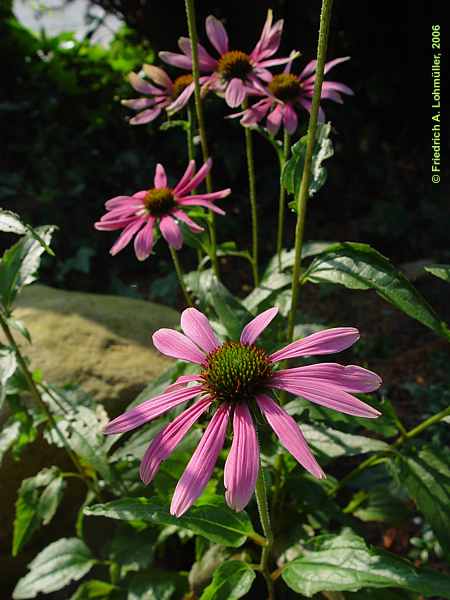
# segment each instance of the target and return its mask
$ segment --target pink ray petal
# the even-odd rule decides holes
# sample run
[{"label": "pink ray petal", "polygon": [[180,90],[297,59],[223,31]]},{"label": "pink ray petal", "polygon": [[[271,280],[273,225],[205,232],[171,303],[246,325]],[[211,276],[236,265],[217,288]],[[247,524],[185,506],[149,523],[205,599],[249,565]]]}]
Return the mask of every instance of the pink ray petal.
[{"label": "pink ray petal", "polygon": [[225,464],[224,473],[224,485],[226,489],[225,497],[228,505],[236,511],[242,511],[249,502],[254,492],[259,470],[259,447],[254,423],[247,405],[242,403],[235,406],[233,420],[233,438],[232,445]]},{"label": "pink ray petal", "polygon": [[280,65],[289,64],[293,60],[289,57],[284,57],[284,58],[265,60],[261,62],[257,63],[260,68],[264,68],[276,66]]},{"label": "pink ray petal", "polygon": [[152,337],[154,346],[164,355],[190,362],[198,364],[202,364],[206,357],[205,353],[200,350],[188,337],[177,331],[166,328],[162,328],[155,332]]},{"label": "pink ray petal", "polygon": [[335,363],[322,363],[281,370],[274,373],[273,377],[281,383],[301,384],[305,380],[311,381],[315,380],[322,381],[326,381],[348,392],[365,393],[372,392],[379,388],[382,383],[381,379],[376,373],[355,365],[350,365],[346,366]]},{"label": "pink ray petal", "polygon": [[341,93],[349,95],[354,95],[354,93],[352,89],[346,85],[342,83],[333,81],[325,81],[322,86],[322,90],[334,90]]},{"label": "pink ray petal", "polygon": [[204,200],[213,201],[223,199],[231,194],[231,188],[226,188],[228,189],[220,190],[215,192],[200,194],[189,195],[181,197],[177,197],[178,204],[183,204],[187,200]]},{"label": "pink ray petal", "polygon": [[178,517],[182,516],[190,507],[200,495],[205,487],[211,476],[219,453],[223,446],[229,417],[230,407],[223,403],[217,410],[207,427],[198,445],[176,487],[172,500],[170,509],[170,513]]},{"label": "pink ray petal", "polygon": [[153,245],[153,228],[155,220],[154,218],[150,217],[147,223],[138,233],[135,238],[134,243],[134,247],[136,256],[139,261],[142,261],[149,257],[151,253]]},{"label": "pink ray petal", "polygon": [[194,93],[195,85],[193,82],[186,87],[183,91],[172,103],[167,106],[167,111],[170,116],[185,107],[193,93]]},{"label": "pink ray petal", "polygon": [[321,99],[334,101],[335,102],[341,104],[343,103],[343,99],[339,93],[335,91],[330,89],[326,89],[324,90],[322,89],[321,95]]},{"label": "pink ray petal", "polygon": [[299,395],[310,401],[343,413],[358,416],[369,418],[377,418],[382,413],[348,393],[337,386],[326,381],[322,381],[314,379],[309,380],[305,378],[301,383],[298,382],[294,383],[290,381],[273,379],[270,380],[269,386],[287,391],[295,395]]},{"label": "pink ray petal", "polygon": [[186,383],[197,382],[201,381],[202,380],[200,375],[184,375],[179,377],[178,377],[176,381],[165,389],[165,393],[170,392],[174,390],[181,388],[179,387],[184,387]]},{"label": "pink ray petal", "polygon": [[155,103],[155,98],[139,98],[136,99],[121,100],[121,104],[126,107],[135,110],[142,110],[154,105]]},{"label": "pink ray petal", "polygon": [[198,346],[208,354],[214,351],[220,346],[220,342],[218,341],[206,316],[195,308],[187,308],[182,312],[181,319],[181,327],[184,333]]},{"label": "pink ray petal", "polygon": [[182,210],[174,209],[170,213],[179,220],[185,223],[189,227],[192,232],[197,233],[202,233],[205,229],[199,225],[194,221],[185,213]]},{"label": "pink ray petal", "polygon": [[275,136],[278,132],[281,125],[282,120],[283,116],[283,105],[277,105],[274,110],[269,113],[266,120],[266,125],[267,129],[271,135]]},{"label": "pink ray petal", "polygon": [[324,74],[327,74],[332,68],[338,64],[348,61],[351,57],[349,56],[345,56],[347,57],[343,57],[337,58],[327,62],[324,69]]},{"label": "pink ray petal", "polygon": [[155,174],[154,179],[154,187],[157,188],[166,188],[167,186],[167,178],[165,170],[162,164],[158,163],[156,166]]},{"label": "pink ray petal", "polygon": [[179,194],[179,190],[186,186],[189,181],[192,177],[195,171],[195,162],[196,161],[193,160],[189,161],[189,162],[185,172],[173,190],[175,195]]},{"label": "pink ray petal", "polygon": [[209,209],[214,212],[221,215],[226,215],[225,211],[214,205],[213,203],[206,200],[186,198],[179,202],[181,204],[184,206],[194,205],[192,206],[202,206]]},{"label": "pink ray petal", "polygon": [[189,57],[185,55],[166,51],[160,51],[159,54],[160,59],[164,62],[173,66],[190,71],[192,71],[192,60],[190,56]]},{"label": "pink ray petal", "polygon": [[259,40],[252,52],[251,52],[250,57],[257,63],[265,58],[274,54],[278,49],[280,44],[283,27],[283,20],[278,20],[272,27],[273,14],[270,9],[267,14],[266,20]]},{"label": "pink ray petal", "polygon": [[206,18],[206,30],[207,36],[211,43],[221,56],[229,51],[229,43],[228,36],[226,30],[220,20],[211,15]]},{"label": "pink ray petal", "polygon": [[242,331],[240,338],[240,343],[247,345],[252,345],[262,332],[268,326],[278,313],[278,307],[268,309],[257,316],[246,325]]},{"label": "pink ray petal", "polygon": [[247,94],[246,88],[242,80],[238,78],[233,78],[228,84],[225,94],[225,100],[228,105],[232,108],[240,106],[244,100]]},{"label": "pink ray petal", "polygon": [[313,455],[296,421],[270,397],[266,395],[258,395],[256,399],[258,406],[282,444],[302,466],[318,479],[326,477],[320,466]]},{"label": "pink ray petal", "polygon": [[174,190],[177,197],[180,197],[188,193],[197,187],[206,178],[212,167],[212,159],[208,157],[208,159],[194,176],[182,186],[179,183]]},{"label": "pink ray petal", "polygon": [[181,231],[178,225],[174,219],[170,215],[166,215],[161,217],[159,225],[160,229],[162,235],[169,245],[178,250],[182,247],[183,241]]},{"label": "pink ray petal", "polygon": [[284,126],[289,134],[293,134],[296,130],[298,126],[298,120],[297,115],[294,109],[288,104],[286,104],[284,110],[283,118],[283,122]]},{"label": "pink ray petal", "polygon": [[136,214],[137,209],[138,210],[139,206],[127,204],[125,206],[112,209],[102,216],[100,220],[103,222],[114,221],[120,219],[127,218]]},{"label": "pink ray petal", "polygon": [[182,413],[173,421],[160,431],[153,440],[145,453],[140,466],[140,476],[144,484],[148,485],[152,480],[156,474],[161,463],[173,452],[176,447],[182,440],[192,426],[208,408],[212,402],[211,398],[206,398],[197,402]]},{"label": "pink ray petal", "polygon": [[[199,67],[200,71],[205,72],[210,72],[215,70],[217,64],[217,60],[212,57],[202,45],[199,43],[197,44],[198,50],[198,57]],[[183,53],[190,58],[192,55],[192,49],[191,42],[190,38],[182,37],[178,40],[178,44]]]},{"label": "pink ray petal", "polygon": [[158,85],[162,87],[167,91],[171,92],[173,85],[171,80],[167,73],[161,68],[154,65],[144,64],[143,69],[148,78]]},{"label": "pink ray petal", "polygon": [[336,353],[348,348],[352,345],[359,339],[360,335],[357,329],[350,327],[341,327],[329,329],[312,334],[300,340],[294,342],[272,354],[270,358],[274,362],[296,357]]},{"label": "pink ray petal", "polygon": [[200,394],[203,390],[202,386],[198,385],[162,394],[141,403],[137,406],[125,412],[108,423],[104,431],[105,434],[114,434],[129,431],[157,417],[178,405]]},{"label": "pink ray petal", "polygon": [[135,215],[127,218],[109,221],[99,221],[94,224],[95,229],[101,231],[112,231],[122,229],[135,222],[136,218]]},{"label": "pink ray petal", "polygon": [[108,211],[113,209],[129,202],[132,203],[132,197],[128,196],[118,196],[112,198],[105,202],[105,207]]},{"label": "pink ray petal", "polygon": [[136,73],[132,72],[128,76],[128,80],[131,86],[137,91],[144,94],[153,95],[160,95],[164,93],[162,90],[152,85],[140,78]]},{"label": "pink ray petal", "polygon": [[145,124],[152,121],[157,118],[160,114],[162,109],[159,107],[148,109],[139,113],[135,116],[129,120],[129,124],[134,125],[138,125]]},{"label": "pink ray petal", "polygon": [[115,243],[110,250],[110,254],[114,256],[128,245],[132,238],[139,230],[145,222],[145,218],[139,218],[135,219],[127,225]]}]

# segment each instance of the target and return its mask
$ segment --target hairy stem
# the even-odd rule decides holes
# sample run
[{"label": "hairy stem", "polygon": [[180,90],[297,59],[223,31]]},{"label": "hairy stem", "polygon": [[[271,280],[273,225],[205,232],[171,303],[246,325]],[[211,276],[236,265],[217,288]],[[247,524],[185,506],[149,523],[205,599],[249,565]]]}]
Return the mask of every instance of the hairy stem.
[{"label": "hairy stem", "polygon": [[268,594],[268,600],[275,600],[273,581],[270,574],[269,563],[274,540],[271,525],[268,504],[266,488],[262,466],[260,466],[255,492],[259,514],[261,524],[267,543],[267,544],[262,547],[260,565],[260,570],[266,582]]},{"label": "hairy stem", "polygon": [[283,245],[284,222],[285,218],[286,190],[281,181],[281,177],[284,166],[287,160],[290,148],[290,136],[286,129],[284,129],[283,150],[280,156],[280,187],[279,196],[278,219],[277,246],[278,263],[279,271],[282,272],[282,263],[281,256]]},{"label": "hairy stem", "polygon": [[[259,285],[258,252],[258,219],[257,212],[256,189],[256,182],[254,162],[253,141],[253,133],[251,129],[247,127],[244,127],[245,137],[245,144],[247,161],[249,190],[249,196],[251,208],[252,245],[252,266],[254,285],[255,287]],[[242,105],[244,110],[248,108],[248,100],[246,98]]]},{"label": "hairy stem", "polygon": [[[194,81],[194,92],[196,112],[202,152],[203,161],[206,162],[209,157],[209,153],[206,132],[201,95],[200,83],[199,79],[200,77],[198,57],[198,37],[196,23],[194,0],[185,0],[185,4],[189,36],[191,41],[192,53],[192,73]],[[215,275],[219,278],[219,270],[217,256],[217,241],[215,220],[215,216],[213,212],[209,211],[208,218],[210,241],[210,255],[213,268]],[[209,172],[206,179],[206,186],[208,194],[212,192],[212,180]]]},{"label": "hairy stem", "polygon": [[175,269],[179,283],[181,289],[186,302],[188,306],[192,307],[194,305],[185,285],[182,270],[176,251],[173,247],[169,245],[169,249]]},{"label": "hairy stem", "polygon": [[299,191],[296,197],[297,213],[297,220],[295,234],[295,252],[292,288],[291,308],[288,321],[288,342],[292,341],[298,300],[301,259],[307,203],[309,192],[309,186],[311,175],[312,160],[318,117],[319,108],[324,71],[331,14],[332,0],[322,0],[322,6],[320,18],[316,73],[314,89],[307,136],[307,144],[304,167]]}]

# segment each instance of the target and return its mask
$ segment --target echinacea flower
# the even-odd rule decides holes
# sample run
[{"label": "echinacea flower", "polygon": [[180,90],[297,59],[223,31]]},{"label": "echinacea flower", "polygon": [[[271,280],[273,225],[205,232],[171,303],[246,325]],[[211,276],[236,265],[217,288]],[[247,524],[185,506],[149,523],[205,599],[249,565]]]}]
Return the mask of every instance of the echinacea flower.
[{"label": "echinacea flower", "polygon": [[[245,126],[252,126],[266,118],[266,129],[273,135],[277,134],[282,124],[289,134],[294,133],[298,126],[297,110],[303,108],[310,112],[312,104],[313,89],[316,76],[315,72],[317,61],[313,60],[309,62],[299,75],[290,73],[291,61],[287,64],[283,73],[274,76],[265,89],[259,86],[259,95],[264,97],[248,109],[229,117],[242,117],[240,123]],[[341,94],[353,95],[353,91],[343,83],[332,81],[324,81],[322,86],[321,99],[328,99],[339,103],[343,102]],[[325,63],[325,75],[334,66],[349,59],[351,57],[341,57]],[[319,107],[319,121],[323,122],[325,118],[324,111]]]},{"label": "echinacea flower", "polygon": [[[203,89],[210,89],[224,95],[227,103],[230,107],[238,107],[248,95],[253,93],[257,83],[261,81],[267,81],[271,79],[271,72],[266,68],[287,63],[291,58],[270,59],[278,50],[280,43],[283,26],[283,20],[279,20],[272,25],[273,18],[272,11],[269,10],[259,41],[250,54],[237,50],[230,50],[227,32],[222,23],[212,15],[208,16],[206,20],[206,30],[207,36],[219,55],[218,59],[213,58],[202,45],[198,43],[199,68],[201,72],[209,74],[204,79]],[[164,51],[159,53],[160,58],[165,62],[174,66],[192,71],[191,42],[189,38],[181,37],[178,43],[182,54]]]},{"label": "echinacea flower", "polygon": [[[152,83],[150,83],[142,78],[136,73],[132,72],[128,75],[128,81],[135,90],[145,96],[137,99],[122,100],[121,103],[125,106],[139,112],[134,117],[129,120],[130,124],[135,125],[144,124],[152,121],[157,118],[164,108],[171,115],[182,109],[188,102],[194,91],[194,86],[192,74],[183,75],[178,77],[173,81],[166,72],[162,69],[153,65],[144,64],[142,68],[145,74]],[[200,83],[204,82],[206,78],[200,78]]]},{"label": "echinacea flower", "polygon": [[323,363],[287,369],[276,370],[277,363],[293,358],[339,352],[349,347],[359,339],[358,329],[343,327],[321,331],[294,342],[270,355],[254,342],[277,314],[278,308],[271,308],[260,314],[245,326],[239,340],[220,343],[212,329],[206,316],[194,308],[188,308],[181,314],[181,328],[185,334],[171,329],[159,329],[153,336],[153,344],[162,354],[199,365],[199,374],[182,376],[161,394],[142,403],[111,421],[104,431],[109,434],[129,431],[157,417],[180,404],[197,397],[195,402],[158,433],[148,448],[141,463],[140,474],[145,485],[152,481],[162,461],[168,457],[193,425],[209,408],[214,408],[214,413],[175,490],[170,507],[171,515],[180,516],[185,513],[202,492],[211,476],[219,453],[224,445],[228,422],[233,423],[233,439],[224,470],[225,499],[229,506],[237,511],[243,510],[253,495],[260,466],[258,439],[252,415],[259,409],[282,444],[297,460],[301,465],[317,478],[324,478],[324,473],[311,452],[297,423],[273,398],[274,389],[282,389],[316,403],[347,414],[371,418],[378,417],[380,413],[354,396],[349,392],[370,392],[381,386],[381,379],[374,373],[358,366],[344,366],[334,363]]},{"label": "echinacea flower", "polygon": [[160,232],[169,245],[178,251],[182,246],[183,240],[178,221],[184,222],[193,233],[201,233],[204,229],[192,220],[183,210],[190,206],[201,206],[222,215],[226,213],[214,204],[214,201],[227,197],[231,192],[229,188],[210,193],[197,194],[189,195],[206,177],[212,167],[212,160],[208,159],[195,175],[195,161],[190,161],[183,176],[174,188],[168,187],[167,175],[164,168],[161,164],[157,164],[154,177],[154,184],[150,189],[137,192],[131,196],[118,196],[106,201],[105,206],[108,212],[94,225],[97,230],[106,231],[123,230],[121,234],[109,252],[114,255],[126,247],[133,237],[135,253],[138,260],[145,260],[151,253],[153,245],[153,229],[155,225],[159,225]]}]

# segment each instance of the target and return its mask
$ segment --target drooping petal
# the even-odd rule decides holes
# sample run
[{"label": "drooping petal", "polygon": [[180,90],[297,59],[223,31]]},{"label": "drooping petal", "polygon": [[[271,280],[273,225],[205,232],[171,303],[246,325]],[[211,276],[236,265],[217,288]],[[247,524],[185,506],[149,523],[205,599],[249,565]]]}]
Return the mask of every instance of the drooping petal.
[{"label": "drooping petal", "polygon": [[323,82],[322,89],[323,90],[328,90],[328,89],[332,90],[349,95],[354,95],[354,93],[352,89],[346,85],[342,83],[333,81],[326,81],[328,82]]},{"label": "drooping petal", "polygon": [[137,91],[144,94],[153,95],[160,95],[164,93],[162,90],[152,85],[145,81],[135,73],[131,72],[128,76],[128,80],[132,87]]},{"label": "drooping petal", "polygon": [[153,335],[152,338],[154,346],[164,355],[190,362],[198,364],[202,364],[206,357],[205,353],[200,350],[189,338],[178,331],[166,328],[158,329]]},{"label": "drooping petal", "polygon": [[142,110],[154,105],[156,100],[153,98],[139,98],[137,99],[133,99],[121,100],[121,104],[126,107],[135,110]]},{"label": "drooping petal", "polygon": [[217,410],[207,427],[198,445],[176,487],[172,500],[170,509],[170,513],[178,517],[182,516],[190,507],[200,495],[205,487],[211,476],[219,453],[223,446],[227,427],[230,408],[227,404],[222,404]]},{"label": "drooping petal", "polygon": [[318,479],[326,477],[312,453],[296,421],[270,397],[266,395],[258,395],[256,399],[258,406],[282,444],[302,466]]},{"label": "drooping petal", "polygon": [[201,376],[199,375],[183,375],[178,377],[176,381],[165,389],[165,393],[178,389],[181,387],[184,387],[186,383],[197,382],[201,381]]},{"label": "drooping petal", "polygon": [[268,309],[260,314],[252,320],[246,325],[242,331],[240,338],[240,343],[248,345],[252,345],[262,332],[271,322],[274,319],[278,312],[278,307]]},{"label": "drooping petal", "polygon": [[132,216],[124,218],[104,221],[101,220],[93,224],[96,230],[103,231],[112,231],[125,228],[129,225],[135,222],[136,218],[135,216]]},{"label": "drooping petal", "polygon": [[158,163],[156,166],[155,174],[154,179],[154,187],[157,188],[163,188],[167,187],[167,178],[165,170],[162,164]]},{"label": "drooping petal", "polygon": [[229,44],[228,37],[227,33],[223,25],[220,20],[211,15],[206,18],[206,32],[209,39],[211,43],[215,48],[221,55],[227,53],[229,48]]},{"label": "drooping petal", "polygon": [[281,381],[275,379],[271,379],[268,385],[275,388],[284,390],[318,404],[346,414],[369,418],[377,418],[381,413],[377,410],[353,396],[337,386],[325,381],[304,378],[301,383],[299,382],[294,383],[283,379]]},{"label": "drooping petal", "polygon": [[360,335],[357,329],[350,327],[341,327],[324,330],[310,335],[300,340],[295,341],[274,353],[270,357],[273,362],[303,356],[318,355],[336,353],[346,349],[352,345],[359,339]]},{"label": "drooping petal", "polygon": [[221,215],[227,214],[221,209],[211,202],[206,200],[198,199],[192,199],[188,197],[179,202],[184,206],[190,206],[188,205],[197,206],[202,206],[209,209],[214,212]]},{"label": "drooping petal", "polygon": [[192,61],[191,57],[181,54],[165,51],[161,51],[159,54],[160,59],[164,62],[173,66],[190,71],[192,70]]},{"label": "drooping petal", "polygon": [[172,82],[170,78],[165,71],[161,68],[154,65],[144,64],[143,69],[145,73],[153,82],[162,87],[167,91],[172,91]]},{"label": "drooping petal", "polygon": [[254,492],[259,470],[259,447],[255,427],[249,409],[245,403],[235,405],[233,420],[233,438],[232,445],[225,464],[224,473],[224,485],[226,489],[225,497],[228,505],[236,511],[242,511],[249,502]]},{"label": "drooping petal", "polygon": [[346,366],[335,363],[322,363],[281,370],[274,373],[273,378],[281,383],[300,384],[306,380],[311,380],[326,381],[348,392],[363,393],[367,393],[378,389],[382,383],[381,379],[376,373],[355,365],[350,365]]},{"label": "drooping petal", "polygon": [[[217,64],[217,60],[212,57],[202,45],[199,43],[197,44],[198,52],[198,59],[199,67],[200,71],[205,72],[209,72],[214,71]],[[191,42],[190,38],[182,37],[178,39],[178,44],[183,53],[190,58],[192,55],[192,49]]]},{"label": "drooping petal", "polygon": [[206,316],[195,308],[187,308],[182,312],[181,319],[181,327],[184,333],[198,346],[207,353],[212,352],[220,346],[220,342],[218,341]]},{"label": "drooping petal", "polygon": [[118,196],[112,198],[105,202],[105,207],[107,210],[111,210],[120,206],[124,205],[128,203],[133,203],[133,201],[132,197],[128,196]]},{"label": "drooping petal", "polygon": [[193,93],[194,92],[195,84],[191,82],[183,91],[172,103],[167,106],[167,111],[170,116],[185,107]]},{"label": "drooping petal", "polygon": [[274,108],[274,110],[269,113],[266,120],[266,125],[267,129],[271,135],[275,136],[278,132],[281,125],[283,114],[283,106],[279,104]]},{"label": "drooping petal", "polygon": [[174,407],[200,394],[203,390],[202,386],[198,385],[196,386],[188,387],[181,390],[178,389],[171,392],[166,392],[151,399],[145,401],[114,419],[107,425],[104,431],[107,435],[129,431],[159,416]]},{"label": "drooping petal", "polygon": [[138,125],[145,124],[152,121],[158,117],[162,110],[160,107],[150,108],[139,113],[128,121],[130,125]]},{"label": "drooping petal", "polygon": [[284,126],[289,134],[292,135],[296,130],[298,126],[298,120],[297,115],[295,111],[290,104],[286,104],[284,111],[283,118],[283,122]]},{"label": "drooping petal", "polygon": [[192,426],[208,408],[213,401],[209,398],[199,400],[199,401],[187,409],[157,434],[146,451],[142,460],[140,467],[140,476],[144,484],[149,484],[155,476],[160,465],[174,450],[184,437]]},{"label": "drooping petal", "polygon": [[204,231],[204,228],[199,225],[194,221],[185,213],[181,210],[173,209],[170,213],[179,220],[184,222],[189,227],[192,232],[196,233],[200,233]]},{"label": "drooping petal", "polygon": [[228,105],[232,108],[240,106],[244,100],[247,94],[246,88],[242,80],[238,78],[233,78],[229,83],[226,89],[225,96],[225,100]]},{"label": "drooping petal", "polygon": [[183,241],[181,231],[178,225],[174,219],[170,216],[166,215],[166,216],[161,217],[159,226],[162,235],[169,245],[178,250],[182,247]]},{"label": "drooping petal", "polygon": [[176,198],[179,204],[183,204],[187,200],[204,200],[213,201],[223,199],[231,194],[231,188],[220,190],[215,192],[200,194],[195,194],[178,198]]},{"label": "drooping petal", "polygon": [[110,254],[114,256],[120,251],[126,247],[133,237],[145,223],[145,219],[141,218],[137,219],[133,218],[133,221],[128,224],[123,231],[110,250]]},{"label": "drooping petal", "polygon": [[184,185],[185,187],[193,175],[195,171],[195,160],[190,160],[184,174],[180,180],[177,184],[174,189],[174,194],[177,195],[180,189],[183,189]]},{"label": "drooping petal", "polygon": [[142,261],[149,257],[151,253],[153,245],[153,228],[155,219],[150,217],[148,221],[144,227],[138,233],[135,238],[134,243],[134,247],[136,256],[138,260]]},{"label": "drooping petal", "polygon": [[208,159],[202,166],[196,174],[185,183],[182,187],[180,182],[176,187],[174,191],[177,197],[181,197],[185,195],[197,187],[207,176],[212,167],[212,159],[208,157]]}]

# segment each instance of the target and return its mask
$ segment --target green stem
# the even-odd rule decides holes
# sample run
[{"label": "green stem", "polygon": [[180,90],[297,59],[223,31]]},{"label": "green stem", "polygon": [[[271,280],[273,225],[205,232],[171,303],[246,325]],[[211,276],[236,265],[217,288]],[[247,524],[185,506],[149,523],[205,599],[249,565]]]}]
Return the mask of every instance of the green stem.
[{"label": "green stem", "polygon": [[258,477],[255,492],[259,514],[261,524],[267,543],[267,544],[262,547],[260,565],[261,572],[266,582],[268,593],[268,600],[274,600],[274,587],[269,568],[269,562],[274,540],[271,525],[267,499],[267,495],[262,466],[260,465]]},{"label": "green stem", "polygon": [[[209,154],[201,95],[200,83],[199,81],[200,75],[198,57],[198,37],[196,25],[195,8],[194,0],[185,0],[189,36],[191,41],[192,55],[192,73],[194,81],[194,94],[197,120],[198,124],[203,160],[205,162],[209,159]],[[210,253],[213,269],[216,276],[219,277],[219,270],[217,256],[217,241],[215,220],[215,216],[213,212],[209,211],[208,217],[210,240]],[[209,172],[206,178],[206,186],[208,194],[212,192],[212,180]]]},{"label": "green stem", "polygon": [[279,271],[282,272],[282,263],[281,256],[283,245],[283,237],[284,229],[286,189],[281,182],[282,171],[287,160],[290,148],[290,136],[286,129],[284,129],[283,150],[282,154],[280,156],[280,187],[279,198],[278,221],[277,246],[278,262]]},{"label": "green stem", "polygon": [[[253,133],[250,127],[244,127],[245,137],[245,142],[247,162],[249,187],[249,196],[251,208],[252,243],[252,266],[254,285],[256,288],[259,284],[258,255],[258,219],[257,212],[256,189],[256,183],[254,162],[253,141]],[[242,106],[244,110],[248,108],[248,101],[246,98]]]},{"label": "green stem", "polygon": [[[188,161],[195,160],[194,130],[195,128],[194,116],[190,102],[187,105],[187,119],[188,123],[187,134],[187,141]],[[196,193],[193,190],[192,193]]]},{"label": "green stem", "polygon": [[445,409],[425,420],[417,426],[409,431],[402,432],[399,438],[380,454],[380,453],[373,455],[364,461],[344,477],[329,493],[330,497],[334,495],[346,484],[368,468],[380,462],[384,461],[387,455],[408,441],[412,439],[436,423],[440,422],[446,417],[450,415],[450,407]]},{"label": "green stem", "polygon": [[169,245],[170,253],[173,261],[179,284],[186,302],[188,306],[193,307],[193,302],[188,292],[184,282],[183,274],[179,260],[176,251],[173,247]]},{"label": "green stem", "polygon": [[291,306],[288,323],[288,342],[292,341],[298,300],[301,259],[307,203],[309,192],[309,186],[311,175],[312,160],[318,116],[326,55],[332,4],[332,0],[322,0],[322,6],[320,18],[316,73],[314,89],[307,136],[307,144],[304,168],[298,194],[296,198],[297,212],[297,220],[295,234],[295,248]]},{"label": "green stem", "polygon": [[13,349],[20,367],[27,383],[30,392],[35,402],[45,414],[51,426],[61,441],[66,452],[81,477],[85,482],[89,489],[93,491],[98,499],[101,500],[100,493],[96,486],[88,479],[87,479],[75,453],[73,452],[58,425],[53,415],[47,405],[44,401],[35,382],[26,362],[12,334],[8,324],[1,313],[0,316],[0,325],[10,345]]}]

